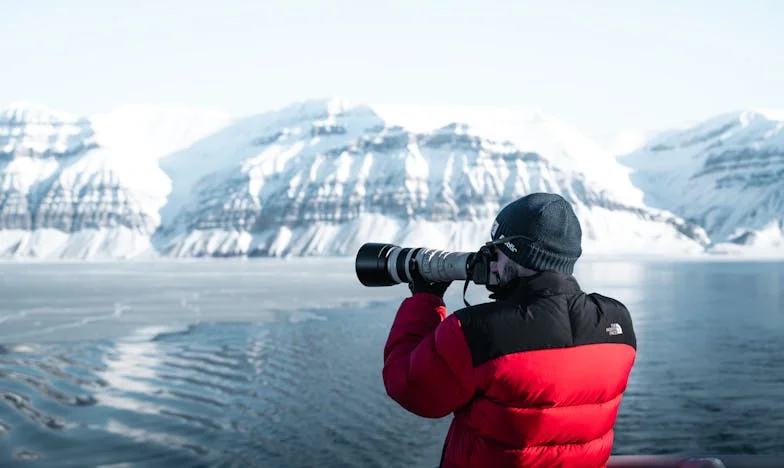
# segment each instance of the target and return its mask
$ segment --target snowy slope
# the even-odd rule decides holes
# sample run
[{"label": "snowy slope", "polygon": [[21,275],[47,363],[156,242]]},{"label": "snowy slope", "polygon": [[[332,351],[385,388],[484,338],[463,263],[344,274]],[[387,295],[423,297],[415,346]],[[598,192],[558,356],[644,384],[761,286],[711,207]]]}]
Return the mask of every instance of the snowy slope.
[{"label": "snowy slope", "polygon": [[109,113],[92,116],[89,120],[95,130],[98,145],[110,149],[113,153],[125,155],[130,158],[147,157],[159,158],[188,147],[194,142],[225,127],[236,119],[225,111],[204,109],[171,108],[135,105],[128,105],[116,109]]},{"label": "snowy slope", "polygon": [[[634,170],[632,181],[646,193],[646,203],[654,207],[669,210],[704,227],[716,244],[731,243],[761,249],[784,249],[784,112],[766,111],[748,111],[722,115],[682,131],[662,135],[651,140],[641,149],[618,159]],[[716,246],[717,250],[738,251],[727,246]]]},{"label": "snowy slope", "polygon": [[609,153],[577,131],[556,118],[534,111],[477,107],[391,105],[379,105],[372,108],[391,125],[400,125],[414,132],[425,132],[457,122],[467,125],[480,135],[491,140],[510,142],[521,150],[545,155],[548,161],[567,171],[582,175],[588,179],[601,185],[604,190],[632,205],[642,206],[642,192],[630,182],[628,169],[615,161],[613,154]]},{"label": "snowy slope", "polygon": [[559,192],[572,202],[583,225],[585,254],[629,252],[674,254],[703,252],[710,240],[702,228],[668,212],[662,204],[650,208],[651,191],[630,179],[631,169],[618,163],[612,155],[562,122],[536,112],[477,108],[369,105],[334,99],[306,101],[261,114],[239,119],[214,111],[128,107],[100,116],[82,118],[24,103],[0,110],[0,256],[81,259],[159,256],[352,255],[362,243],[372,241],[473,251],[487,239],[494,215],[503,205],[524,194],[536,191]]},{"label": "snowy slope", "polygon": [[593,144],[554,120],[503,111],[462,112],[452,109],[380,107],[331,100],[310,101],[238,122],[183,151],[161,160],[162,167],[172,177],[174,190],[164,213],[164,227],[158,234],[155,245],[171,256],[225,255],[351,255],[363,242],[376,241],[454,249],[475,249],[486,240],[493,216],[503,205],[524,194],[536,191],[557,191],[573,202],[584,225],[586,244],[596,251],[646,251],[699,252],[708,239],[698,227],[690,226],[670,214],[649,209],[642,205],[642,193],[623,176],[627,170]]},{"label": "snowy slope", "polygon": [[61,258],[133,257],[152,250],[150,237],[160,225],[160,209],[166,202],[171,182],[158,165],[157,157],[184,146],[230,121],[224,116],[210,114],[200,119],[181,112],[175,115],[163,110],[122,109],[108,116],[100,116],[94,120],[52,110],[31,103],[17,103],[0,110],[0,255],[10,257]]},{"label": "snowy slope", "polygon": [[48,156],[61,157],[79,153],[97,146],[95,139],[95,134],[88,119],[63,112],[54,111],[40,105],[21,101],[0,108],[0,157],[8,158],[25,156],[32,157]]},{"label": "snowy slope", "polygon": [[615,157],[623,156],[638,150],[645,146],[652,138],[660,136],[665,131],[633,129],[625,129],[608,134],[599,136],[596,142],[601,146],[603,150]]}]

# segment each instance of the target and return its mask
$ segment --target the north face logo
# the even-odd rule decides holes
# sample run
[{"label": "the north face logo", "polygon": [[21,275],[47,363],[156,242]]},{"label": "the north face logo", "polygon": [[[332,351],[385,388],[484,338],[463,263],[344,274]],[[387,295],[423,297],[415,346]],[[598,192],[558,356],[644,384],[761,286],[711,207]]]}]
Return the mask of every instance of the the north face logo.
[{"label": "the north face logo", "polygon": [[606,329],[607,333],[611,336],[621,335],[623,333],[622,330],[621,326],[617,323],[613,323],[608,327]]}]

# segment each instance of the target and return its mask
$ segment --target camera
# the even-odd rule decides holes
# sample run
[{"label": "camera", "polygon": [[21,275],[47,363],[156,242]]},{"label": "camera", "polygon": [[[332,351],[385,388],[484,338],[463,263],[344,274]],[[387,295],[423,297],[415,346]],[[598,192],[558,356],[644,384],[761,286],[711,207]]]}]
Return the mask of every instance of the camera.
[{"label": "camera", "polygon": [[403,248],[397,245],[382,243],[366,243],[360,247],[355,260],[356,275],[363,285],[371,287],[392,286],[403,282],[408,283],[412,282],[412,267],[415,261],[421,276],[432,282],[445,282],[459,280],[467,280],[479,284],[497,284],[497,278],[490,273],[490,263],[496,260],[494,249],[489,243],[483,246],[476,252],[454,252],[423,248]]}]

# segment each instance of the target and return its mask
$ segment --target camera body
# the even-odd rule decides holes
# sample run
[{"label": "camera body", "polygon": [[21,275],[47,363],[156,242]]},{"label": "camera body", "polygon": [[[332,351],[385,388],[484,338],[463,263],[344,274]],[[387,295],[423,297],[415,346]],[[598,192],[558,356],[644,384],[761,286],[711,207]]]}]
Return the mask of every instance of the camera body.
[{"label": "camera body", "polygon": [[402,248],[393,244],[375,243],[365,243],[358,251],[355,262],[356,275],[362,284],[369,287],[392,286],[403,282],[408,283],[412,282],[412,266],[415,262],[422,277],[432,282],[445,282],[459,280],[465,280],[484,285],[497,285],[497,279],[490,271],[490,263],[496,260],[494,252],[489,245],[484,245],[476,252],[458,252],[421,248]]}]

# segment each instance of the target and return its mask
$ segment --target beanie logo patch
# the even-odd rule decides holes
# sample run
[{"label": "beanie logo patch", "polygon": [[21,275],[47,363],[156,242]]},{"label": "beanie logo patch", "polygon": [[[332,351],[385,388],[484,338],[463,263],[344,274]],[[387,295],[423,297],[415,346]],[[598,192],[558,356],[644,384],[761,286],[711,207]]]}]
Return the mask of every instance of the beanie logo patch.
[{"label": "beanie logo patch", "polygon": [[496,219],[493,224],[491,230],[491,238],[494,238],[498,229],[499,225],[498,221]]},{"label": "beanie logo patch", "polygon": [[510,242],[505,242],[504,244],[508,249],[514,253],[517,253],[518,251],[516,247]]}]

